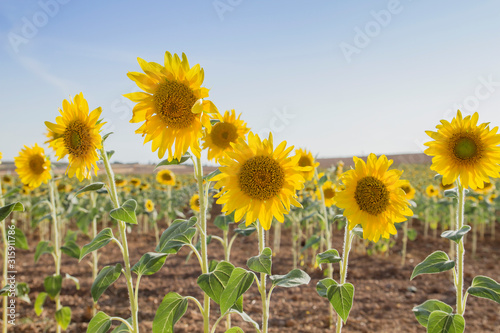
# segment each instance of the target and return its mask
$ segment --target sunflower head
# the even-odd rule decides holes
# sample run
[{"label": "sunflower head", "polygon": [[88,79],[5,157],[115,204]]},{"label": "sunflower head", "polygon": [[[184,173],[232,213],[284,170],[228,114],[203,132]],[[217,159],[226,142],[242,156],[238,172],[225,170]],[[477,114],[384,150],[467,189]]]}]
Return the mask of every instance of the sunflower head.
[{"label": "sunflower head", "polygon": [[160,184],[169,186],[173,186],[177,183],[176,182],[175,174],[171,171],[167,169],[162,169],[164,170],[159,171],[156,176],[156,179]]},{"label": "sunflower head", "polygon": [[427,186],[425,191],[426,195],[430,198],[437,197],[439,195],[439,191],[438,190],[433,184]]},{"label": "sunflower head", "polygon": [[100,107],[89,113],[89,106],[82,93],[74,97],[73,101],[69,100],[63,100],[63,110],[59,109],[61,116],[56,117],[56,123],[45,122],[48,129],[49,145],[54,149],[59,160],[68,154],[69,163],[66,172],[70,178],[76,175],[80,182],[85,178],[90,179],[92,167],[97,175],[97,164],[98,156],[96,150],[102,148],[102,139],[100,133],[101,128],[105,122],[98,122],[102,111]]},{"label": "sunflower head", "polygon": [[295,155],[299,155],[298,165],[300,168],[301,173],[305,180],[306,181],[310,181],[314,177],[314,173],[315,169],[319,166],[319,162],[315,162],[314,158],[310,152],[304,149],[299,149],[295,150]]},{"label": "sunflower head", "polygon": [[490,182],[490,177],[497,179],[500,175],[500,136],[497,132],[498,126],[490,130],[488,123],[478,124],[478,112],[464,118],[459,110],[456,117],[450,122],[441,119],[441,124],[436,126],[437,132],[429,131],[425,132],[434,140],[424,144],[429,147],[424,152],[429,156],[433,156],[431,169],[443,175],[443,185],[451,184],[458,179],[463,187],[475,189],[484,187],[484,182]]},{"label": "sunflower head", "polygon": [[[333,182],[329,180],[322,185],[323,194],[325,199],[325,203],[326,207],[330,207],[334,205],[335,205],[336,202],[335,197],[337,193],[337,189]],[[318,187],[315,194],[316,198],[321,199],[321,194],[319,189]]]},{"label": "sunflower head", "polygon": [[148,213],[150,213],[154,211],[155,206],[152,200],[151,199],[147,199],[145,203],[145,211]]},{"label": "sunflower head", "polygon": [[195,194],[190,198],[190,202],[189,202],[191,209],[197,212],[201,211],[200,210],[199,194]]},{"label": "sunflower head", "polygon": [[128,181],[126,179],[122,178],[115,178],[115,185],[118,187],[122,187],[122,188],[126,186],[128,183]]},{"label": "sunflower head", "polygon": [[443,192],[450,189],[454,188],[454,184],[453,183],[449,184],[443,184],[442,180],[439,185],[440,185],[441,192],[442,190]]},{"label": "sunflower head", "polygon": [[293,147],[286,148],[286,141],[282,142],[274,150],[272,135],[267,139],[262,140],[256,135],[251,132],[248,135],[248,143],[241,137],[233,147],[233,152],[227,153],[220,161],[221,165],[220,169],[221,173],[213,178],[217,182],[214,188],[222,188],[217,197],[217,203],[225,206],[221,210],[227,214],[235,211],[235,222],[240,221],[242,217],[246,215],[246,225],[249,225],[258,219],[264,230],[270,229],[273,217],[283,224],[285,215],[290,209],[290,205],[301,207],[300,203],[296,200],[296,191],[302,188],[304,180],[301,174],[298,164],[299,156],[288,157]]},{"label": "sunflower head", "polygon": [[414,198],[416,191],[413,187],[408,180],[403,180],[403,182],[401,186],[401,189],[405,192],[405,196],[407,200],[411,200]]},{"label": "sunflower head", "polygon": [[20,151],[19,156],[14,158],[16,170],[23,184],[28,186],[33,189],[38,187],[43,183],[48,183],[48,180],[52,178],[51,173],[51,165],[50,161],[46,155],[43,148],[36,144],[32,147],[28,147],[26,146]]},{"label": "sunflower head", "polygon": [[482,188],[478,187],[476,190],[476,192],[483,194],[488,194],[495,190],[495,184],[489,182],[485,182],[483,187]]},{"label": "sunflower head", "polygon": [[246,127],[246,123],[240,119],[241,114],[236,117],[234,109],[229,112],[227,110],[223,116],[216,112],[212,118],[219,121],[212,126],[211,129],[207,129],[203,138],[203,149],[208,148],[208,159],[218,161],[225,153],[233,150],[231,144],[236,142],[239,138],[244,138],[250,129]]},{"label": "sunflower head", "polygon": [[190,67],[186,55],[182,53],[182,59],[176,54],[172,55],[166,51],[163,65],[138,58],[139,64],[144,73],[130,72],[126,75],[137,84],[143,91],[123,95],[138,104],[134,105],[131,123],[143,123],[136,132],[145,136],[144,143],[152,141],[152,151],[158,151],[159,158],[163,157],[168,150],[168,160],[180,159],[190,147],[195,156],[200,157],[201,150],[199,140],[203,134],[202,127],[211,128],[209,113],[216,113],[217,109],[211,101],[202,99],[208,97],[208,89],[201,87],[204,79],[204,72],[200,65]]},{"label": "sunflower head", "polygon": [[138,178],[134,177],[130,179],[130,182],[133,187],[139,187],[141,184],[141,180]]},{"label": "sunflower head", "polygon": [[413,215],[401,186],[405,183],[400,178],[402,171],[398,170],[388,170],[393,161],[383,155],[378,159],[374,154],[370,154],[366,163],[361,159],[354,157],[355,168],[342,173],[341,180],[345,188],[336,195],[337,206],[344,209],[344,214],[349,222],[349,227],[351,231],[356,225],[361,224],[364,238],[376,242],[382,237],[387,238],[396,233],[395,223],[407,221],[407,216]]},{"label": "sunflower head", "polygon": [[2,183],[8,185],[9,185],[13,184],[13,180],[12,176],[6,174],[2,176]]}]

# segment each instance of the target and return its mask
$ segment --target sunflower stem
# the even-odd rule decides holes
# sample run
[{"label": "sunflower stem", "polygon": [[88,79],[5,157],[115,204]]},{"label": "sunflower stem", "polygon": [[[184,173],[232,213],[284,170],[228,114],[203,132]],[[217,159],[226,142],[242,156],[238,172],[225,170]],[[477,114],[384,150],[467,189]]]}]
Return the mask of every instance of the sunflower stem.
[{"label": "sunflower stem", "polygon": [[[267,333],[268,331],[269,307],[269,306],[266,294],[266,280],[267,274],[263,273],[260,273],[260,281],[259,290],[261,295],[262,305],[262,328],[261,333]],[[265,247],[265,241],[264,230],[262,226],[258,220],[257,225],[258,232],[259,254],[262,253]]]},{"label": "sunflower stem", "polygon": [[[8,247],[9,245],[7,239],[7,235],[5,227],[6,223],[6,219],[0,222],[0,227],[2,239],[3,249],[3,269],[2,282],[1,286],[7,286],[8,270]],[[3,297],[3,303],[2,307],[3,309],[2,316],[2,320],[3,325],[2,332],[7,333],[8,324],[7,313],[8,315],[7,309],[8,307],[9,297],[5,296],[7,297]],[[5,201],[3,197],[1,178],[0,181],[0,207],[5,206]]]},{"label": "sunflower stem", "polygon": [[[203,182],[203,169],[201,159],[197,156],[196,161],[195,175],[198,185],[199,198],[200,210],[200,218],[199,225],[201,230],[200,234],[201,250],[201,257],[202,261],[201,263],[202,273],[204,274],[208,273],[208,266],[207,243],[207,235],[206,210],[207,208],[206,199]],[[210,333],[210,299],[208,295],[204,292],[203,315],[203,319],[204,333]]]},{"label": "sunflower stem", "polygon": [[[122,221],[118,221],[118,225],[123,251],[124,266],[125,266],[124,274],[126,281],[129,297],[131,312],[133,331],[130,333],[139,333],[138,318],[138,305],[136,301],[131,270],[128,245],[126,233],[126,223]],[[114,207],[119,209],[120,205],[115,182],[114,174],[109,161],[107,152],[104,150],[104,144],[100,150],[101,157],[105,167],[111,193],[109,194]]]},{"label": "sunflower stem", "polygon": [[[55,182],[52,178],[49,182],[49,191],[51,215],[53,224],[53,235],[54,249],[55,271],[55,276],[60,276],[61,258],[60,246],[59,235],[59,226],[57,218],[56,206],[55,195]],[[60,293],[55,298],[56,305],[55,309],[56,313],[61,307],[60,298]],[[61,329],[60,325],[56,323],[56,332],[60,333]]]},{"label": "sunflower stem", "polygon": [[[344,239],[344,246],[342,255],[342,259],[340,269],[340,285],[343,285],[346,281],[348,265],[348,260],[352,242],[354,235],[351,231],[349,227],[349,223],[350,222],[346,221]],[[342,329],[343,322],[340,316],[337,316],[336,333],[340,333]]]},{"label": "sunflower stem", "polygon": [[[95,251],[92,254],[92,281],[96,281],[95,280],[98,274],[98,253],[99,252]],[[97,235],[97,217],[94,213],[94,215],[92,219],[92,240],[93,238],[94,240]],[[94,191],[90,191],[90,197],[92,208],[93,209],[97,208],[96,199],[96,194]],[[97,303],[93,301],[92,310],[92,317],[96,315],[97,311]],[[91,178],[90,183],[92,183],[92,179]]]},{"label": "sunflower stem", "polygon": [[[456,287],[457,295],[457,308],[456,310],[458,314],[463,315],[465,307],[463,300],[463,281],[464,259],[464,253],[465,251],[463,241],[463,237],[457,245],[457,257],[456,261],[457,271],[457,283]],[[457,230],[459,230],[463,227],[464,223],[464,212],[465,190],[463,186],[459,180],[458,185],[458,197],[457,220]]]}]

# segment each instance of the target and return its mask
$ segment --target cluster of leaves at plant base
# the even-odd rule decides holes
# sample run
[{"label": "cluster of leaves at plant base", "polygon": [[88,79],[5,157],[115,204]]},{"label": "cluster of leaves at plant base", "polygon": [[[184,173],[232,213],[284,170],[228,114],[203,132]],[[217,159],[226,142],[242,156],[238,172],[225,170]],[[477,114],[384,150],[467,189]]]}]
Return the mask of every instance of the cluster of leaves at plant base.
[{"label": "cluster of leaves at plant base", "polygon": [[[459,333],[464,332],[465,326],[465,322],[464,318],[461,314],[453,313],[452,307],[439,300],[428,300],[422,304],[412,309],[418,322],[423,326],[427,328],[427,332],[438,333]],[[410,278],[411,280],[421,274],[429,274],[438,273],[454,269],[455,265],[454,261],[450,259],[446,253],[442,251],[435,251],[415,267]],[[482,298],[488,299],[500,304],[500,284],[491,278],[483,276],[476,276],[473,280],[471,285],[467,290],[464,296],[465,301],[467,298],[467,294]],[[470,226],[464,226],[459,230],[454,230],[443,232],[441,236],[459,244],[460,241],[471,228]]]}]

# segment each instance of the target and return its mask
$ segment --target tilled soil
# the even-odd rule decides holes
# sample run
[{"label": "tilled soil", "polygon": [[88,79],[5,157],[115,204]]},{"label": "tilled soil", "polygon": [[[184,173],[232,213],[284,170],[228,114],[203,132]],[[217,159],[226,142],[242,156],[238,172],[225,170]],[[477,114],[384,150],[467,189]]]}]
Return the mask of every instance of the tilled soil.
[{"label": "tilled soil", "polygon": [[[413,267],[435,250],[449,251],[449,242],[443,239],[433,238],[423,239],[421,231],[417,239],[409,243],[406,265],[401,267],[401,256],[402,236],[398,238],[388,255],[382,254],[369,255],[353,250],[350,255],[347,281],[355,285],[354,304],[343,332],[425,332],[413,315],[412,308],[429,299],[438,299],[455,307],[455,294],[450,272],[418,276],[413,281],[409,280]],[[308,265],[302,268],[308,272],[312,279],[309,285],[293,288],[276,288],[273,292],[270,309],[270,332],[334,332],[335,328],[328,328],[329,312],[329,302],[318,295],[315,288],[318,281],[323,278],[323,271]],[[186,262],[189,249],[185,246],[178,254],[169,256],[163,268],[156,274],[141,278],[139,301],[139,315],[141,332],[151,332],[155,313],[163,298],[169,292],[174,291],[184,296],[190,295],[202,300],[202,293],[196,282],[200,269],[197,259],[193,256]],[[12,332],[55,332],[53,321],[54,302],[47,299],[41,316],[37,317],[32,307],[36,296],[43,291],[43,279],[54,272],[52,256],[44,255],[34,264],[34,248],[37,240],[31,239],[29,251],[17,250],[18,282],[27,282],[31,288],[30,297],[32,304],[18,303],[19,318]],[[90,318],[90,309],[92,302],[90,291],[91,282],[90,255],[79,264],[77,260],[64,256],[62,264],[62,274],[67,273],[79,279],[81,287],[77,292],[73,283],[65,279],[61,296],[62,305],[72,308],[72,321],[66,332],[85,332]],[[471,256],[471,240],[466,241],[465,288],[469,286],[474,276],[485,275],[500,281],[500,236],[494,241],[487,233],[485,239],[480,241],[476,257]],[[467,300],[466,318],[466,332],[500,332],[500,306],[491,301],[470,296]],[[99,310],[113,316],[130,317],[129,306],[124,278],[122,277],[102,295],[98,302]],[[246,268],[246,259],[258,254],[256,234],[246,237],[238,237],[232,248],[231,261],[235,266]],[[280,251],[273,258],[272,274],[285,274],[292,269],[291,229],[283,229]],[[132,264],[137,262],[142,254],[155,250],[154,234],[146,235],[130,233],[128,239]],[[190,301],[187,312],[175,326],[175,332],[202,332],[202,317],[196,305]],[[244,296],[244,309],[258,323],[261,319],[260,295],[254,284]],[[117,246],[111,243],[100,251],[100,268],[120,262],[121,255]],[[221,244],[213,240],[209,245],[209,259],[224,259]],[[343,238],[342,231],[334,231],[333,246],[341,252]],[[233,314],[232,323],[248,332],[255,330]],[[212,325],[220,314],[218,305],[212,302],[211,310]],[[210,225],[209,233],[221,235],[221,231]],[[81,245],[88,243],[89,239],[82,236],[77,242]],[[420,231],[421,225],[417,220],[412,225]],[[216,332],[224,332],[224,320]],[[334,279],[339,280],[337,265],[334,274]],[[272,243],[272,231],[268,245]]]}]

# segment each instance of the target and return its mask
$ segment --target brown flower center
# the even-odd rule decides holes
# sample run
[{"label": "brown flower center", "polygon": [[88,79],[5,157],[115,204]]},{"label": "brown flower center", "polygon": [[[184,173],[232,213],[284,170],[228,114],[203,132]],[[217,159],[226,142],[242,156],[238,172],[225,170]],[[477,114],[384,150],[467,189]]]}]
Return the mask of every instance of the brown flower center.
[{"label": "brown flower center", "polygon": [[86,154],[91,148],[91,141],[90,130],[84,123],[79,120],[75,120],[68,125],[63,135],[64,141],[65,146],[70,154],[76,157],[80,157]]},{"label": "brown flower center", "polygon": [[230,123],[220,122],[214,125],[210,134],[213,143],[217,146],[223,149],[229,148],[231,143],[235,143],[238,137],[237,130],[236,126]]},{"label": "brown flower center", "polygon": [[325,199],[331,199],[335,197],[335,193],[336,194],[334,189],[332,188],[328,188],[324,189],[324,195]]},{"label": "brown flower center", "polygon": [[283,187],[285,180],[285,175],[283,170],[277,161],[268,156],[257,156],[249,159],[241,166],[239,177],[239,184],[242,191],[253,199],[263,200],[267,200],[277,195]]},{"label": "brown flower center", "polygon": [[39,175],[43,173],[46,169],[45,165],[45,159],[42,155],[38,154],[30,157],[29,161],[29,165],[30,169],[34,174]]},{"label": "brown flower center", "polygon": [[168,173],[163,173],[162,176],[161,176],[164,181],[170,181],[172,178],[170,174]]},{"label": "brown flower center", "polygon": [[298,162],[298,164],[301,168],[302,167],[312,166],[312,162],[308,156],[301,156]]},{"label": "brown flower center", "polygon": [[357,203],[361,210],[366,212],[372,215],[377,215],[385,211],[389,204],[389,192],[387,188],[383,182],[376,178],[371,176],[367,176],[358,181],[355,192],[355,199]]},{"label": "brown flower center", "polygon": [[481,142],[477,136],[473,133],[467,132],[459,133],[452,136],[449,142],[450,151],[452,151],[456,159],[455,160],[461,163],[467,164],[471,164],[477,162],[481,158],[482,154],[482,147]]},{"label": "brown flower center", "polygon": [[172,127],[178,129],[182,129],[190,126],[193,122],[196,116],[191,110],[197,99],[192,90],[183,84],[175,81],[165,81],[162,85],[161,83],[153,96],[153,100],[156,112],[161,118],[167,127]]}]

